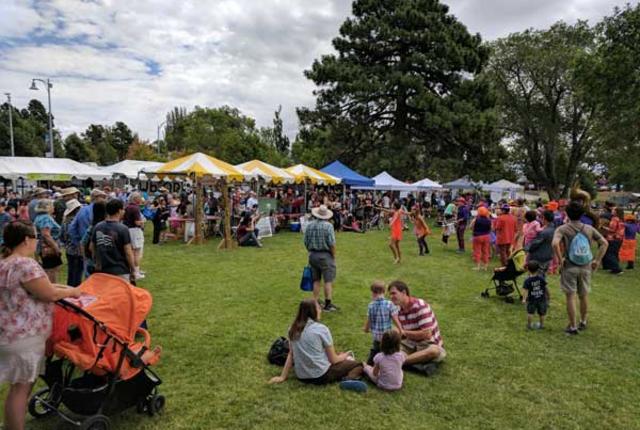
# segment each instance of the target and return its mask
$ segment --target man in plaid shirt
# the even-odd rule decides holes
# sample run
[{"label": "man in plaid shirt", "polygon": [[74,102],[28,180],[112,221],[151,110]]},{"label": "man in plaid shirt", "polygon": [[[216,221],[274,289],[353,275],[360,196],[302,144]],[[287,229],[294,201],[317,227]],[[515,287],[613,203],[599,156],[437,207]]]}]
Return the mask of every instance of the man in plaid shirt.
[{"label": "man in plaid shirt", "polygon": [[336,242],[333,225],[327,221],[333,217],[333,212],[323,205],[319,207],[312,209],[312,214],[314,218],[305,228],[304,237],[304,243],[306,248],[309,253],[309,265],[312,270],[313,282],[313,294],[315,299],[318,300],[320,295],[321,279],[324,279],[324,293],[325,297],[324,310],[328,312],[337,310],[336,306],[332,304],[332,285],[336,275],[335,254],[336,250],[335,246]]},{"label": "man in plaid shirt", "polygon": [[384,332],[392,329],[392,322],[394,323],[402,335],[402,330],[400,322],[398,318],[398,308],[390,301],[384,298],[385,288],[385,284],[381,281],[376,281],[371,285],[372,301],[368,306],[368,317],[364,327],[364,332],[372,332],[373,344],[367,362],[372,367],[375,355],[381,351],[380,344]]},{"label": "man in plaid shirt", "polygon": [[401,281],[394,281],[389,284],[388,289],[392,303],[399,306],[398,318],[402,327],[402,335],[401,350],[407,354],[405,366],[412,370],[416,370],[430,376],[437,370],[437,364],[443,361],[447,355],[443,345],[443,340],[441,336],[437,319],[431,307],[426,301],[411,296],[407,285]]}]

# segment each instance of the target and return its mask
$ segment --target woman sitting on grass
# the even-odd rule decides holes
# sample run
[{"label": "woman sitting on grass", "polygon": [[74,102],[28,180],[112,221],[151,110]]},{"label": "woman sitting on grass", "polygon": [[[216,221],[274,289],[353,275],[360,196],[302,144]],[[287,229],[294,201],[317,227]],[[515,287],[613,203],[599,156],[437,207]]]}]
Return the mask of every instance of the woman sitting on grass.
[{"label": "woman sitting on grass", "polygon": [[366,384],[359,381],[353,381],[362,375],[363,369],[362,363],[355,361],[351,354],[346,352],[336,354],[331,334],[328,328],[319,322],[321,315],[321,308],[315,299],[310,298],[304,300],[300,303],[298,313],[288,332],[290,348],[285,365],[280,376],[273,377],[269,382],[271,384],[284,382],[287,378],[290,370],[293,366],[297,378],[302,382],[317,385],[322,385],[340,381],[348,382],[342,388],[362,390],[361,383],[366,390]]}]

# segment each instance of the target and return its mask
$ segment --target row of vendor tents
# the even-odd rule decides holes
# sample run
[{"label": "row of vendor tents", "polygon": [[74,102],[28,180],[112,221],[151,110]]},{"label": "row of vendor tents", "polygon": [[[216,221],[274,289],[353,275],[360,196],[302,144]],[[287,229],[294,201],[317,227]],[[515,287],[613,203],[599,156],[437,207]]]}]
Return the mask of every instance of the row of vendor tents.
[{"label": "row of vendor tents", "polygon": [[335,161],[319,170],[300,164],[286,168],[280,168],[258,160],[253,160],[235,166],[202,153],[196,153],[165,163],[147,161],[125,160],[110,166],[99,167],[62,158],[16,157],[0,157],[0,176],[8,180],[24,179],[29,180],[69,181],[73,179],[84,180],[107,180],[116,177],[124,177],[130,180],[165,180],[177,175],[203,177],[207,176],[230,181],[248,181],[259,178],[268,183],[277,184],[307,183],[325,185],[343,184],[354,189],[409,192],[448,189],[456,190],[460,189],[467,190],[480,189],[493,192],[517,192],[523,190],[523,186],[502,180],[489,184],[471,181],[467,176],[445,184],[440,184],[427,178],[413,183],[402,182],[385,171],[372,178],[366,177],[351,169],[339,161]]}]

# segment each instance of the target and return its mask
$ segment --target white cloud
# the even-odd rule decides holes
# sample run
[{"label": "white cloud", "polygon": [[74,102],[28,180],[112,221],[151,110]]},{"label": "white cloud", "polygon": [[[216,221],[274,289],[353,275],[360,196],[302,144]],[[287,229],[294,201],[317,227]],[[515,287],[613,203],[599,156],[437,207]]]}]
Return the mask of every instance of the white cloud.
[{"label": "white cloud", "polygon": [[0,38],[11,38],[24,36],[39,26],[42,22],[40,16],[30,7],[28,3],[22,0],[3,0],[0,9]]},{"label": "white cloud", "polygon": [[[16,105],[25,105],[30,97],[36,96],[46,103],[46,94],[27,91],[30,79],[36,76],[50,76],[54,83],[52,97],[57,126],[64,132],[82,131],[91,123],[111,124],[121,119],[145,138],[155,139],[157,125],[173,106],[217,106],[228,104],[255,118],[259,126],[269,126],[278,105],[282,105],[286,131],[293,137],[297,128],[296,106],[313,105],[313,84],[302,75],[315,59],[331,51],[331,41],[338,33],[339,26],[351,12],[351,0],[302,1],[298,0],[199,0],[183,1],[157,0],[152,2],[115,0],[86,1],[52,0],[37,2],[35,8],[20,0],[2,0],[0,6],[0,90],[12,92]],[[481,32],[485,38],[493,38],[529,27],[544,27],[559,19],[598,18],[610,13],[613,6],[606,0],[569,0],[559,3],[552,0],[533,2],[522,0],[450,0],[451,11],[465,23],[471,32]]]}]

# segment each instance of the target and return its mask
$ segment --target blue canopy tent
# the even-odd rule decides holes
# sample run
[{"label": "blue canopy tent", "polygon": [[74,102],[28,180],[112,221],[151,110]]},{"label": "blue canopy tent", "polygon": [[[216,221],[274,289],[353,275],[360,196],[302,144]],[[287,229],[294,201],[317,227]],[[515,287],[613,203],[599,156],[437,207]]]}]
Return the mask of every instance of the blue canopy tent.
[{"label": "blue canopy tent", "polygon": [[368,187],[372,187],[375,185],[375,181],[352,170],[341,162],[337,160],[321,169],[320,171],[342,179],[342,184],[347,186]]}]

